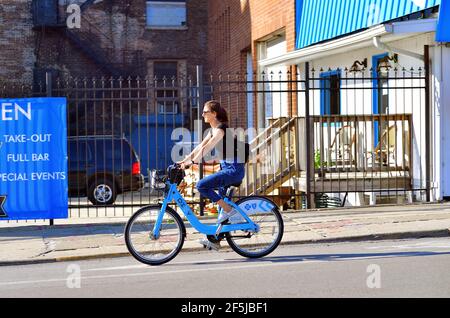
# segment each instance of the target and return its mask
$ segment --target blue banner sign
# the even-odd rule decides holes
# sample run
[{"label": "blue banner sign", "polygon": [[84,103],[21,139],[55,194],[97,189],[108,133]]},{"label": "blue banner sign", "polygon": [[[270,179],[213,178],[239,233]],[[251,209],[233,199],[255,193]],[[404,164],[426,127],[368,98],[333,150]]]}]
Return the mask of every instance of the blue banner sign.
[{"label": "blue banner sign", "polygon": [[47,219],[68,218],[67,130],[66,121],[66,98],[31,98],[29,99],[0,99],[0,220]]}]

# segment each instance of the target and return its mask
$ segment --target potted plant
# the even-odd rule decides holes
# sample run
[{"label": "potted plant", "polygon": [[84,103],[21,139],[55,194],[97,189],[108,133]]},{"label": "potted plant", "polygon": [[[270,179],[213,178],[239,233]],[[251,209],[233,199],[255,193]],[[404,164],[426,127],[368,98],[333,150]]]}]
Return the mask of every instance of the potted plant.
[{"label": "potted plant", "polygon": [[318,170],[318,175],[320,178],[325,177],[325,171],[323,170],[323,166],[327,163],[321,160],[321,155],[320,150],[316,150],[314,154],[314,165],[316,170]]}]

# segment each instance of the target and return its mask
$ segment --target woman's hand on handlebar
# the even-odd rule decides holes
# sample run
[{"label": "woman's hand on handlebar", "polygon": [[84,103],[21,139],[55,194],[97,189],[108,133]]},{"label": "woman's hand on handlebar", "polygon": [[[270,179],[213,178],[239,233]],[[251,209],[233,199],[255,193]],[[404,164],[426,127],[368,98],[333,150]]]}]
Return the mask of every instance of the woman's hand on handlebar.
[{"label": "woman's hand on handlebar", "polygon": [[192,166],[192,162],[191,162],[184,160],[180,162],[177,162],[177,164],[179,164],[181,169],[185,170],[190,168]]},{"label": "woman's hand on handlebar", "polygon": [[188,163],[183,162],[180,164],[180,168],[184,170],[188,169],[190,166]]}]

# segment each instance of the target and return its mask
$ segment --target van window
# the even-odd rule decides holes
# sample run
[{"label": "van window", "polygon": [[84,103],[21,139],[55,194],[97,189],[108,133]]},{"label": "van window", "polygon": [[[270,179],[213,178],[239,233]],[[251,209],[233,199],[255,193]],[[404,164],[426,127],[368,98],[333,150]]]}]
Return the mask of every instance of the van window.
[{"label": "van window", "polygon": [[68,154],[69,162],[83,162],[91,160],[92,156],[92,155],[89,148],[87,143],[85,141],[75,140],[71,140],[69,143],[69,149]]},{"label": "van window", "polygon": [[119,140],[115,140],[114,143],[114,148],[112,142],[107,142],[105,145],[104,159],[108,161],[117,160],[122,160],[125,162],[131,162],[133,157],[132,151],[130,147],[127,142]]}]

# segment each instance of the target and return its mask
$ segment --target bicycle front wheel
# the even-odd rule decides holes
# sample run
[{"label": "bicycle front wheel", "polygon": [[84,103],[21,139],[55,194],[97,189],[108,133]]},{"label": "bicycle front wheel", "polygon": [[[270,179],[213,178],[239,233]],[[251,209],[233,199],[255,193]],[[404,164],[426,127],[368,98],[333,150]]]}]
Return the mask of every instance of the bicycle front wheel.
[{"label": "bicycle front wheel", "polygon": [[139,210],[131,217],[127,223],[124,234],[127,248],[132,255],[140,262],[150,265],[161,265],[173,259],[179,252],[182,248],[186,234],[185,226],[179,215],[174,210],[169,207],[166,208],[162,224],[161,225],[159,237],[155,238],[153,234],[154,227],[161,209],[161,206],[148,206]]},{"label": "bicycle front wheel", "polygon": [[[265,256],[273,252],[282,240],[284,229],[284,224],[280,213],[275,203],[265,197],[253,196],[239,200],[236,203],[259,228],[259,232],[237,231],[226,233],[226,239],[231,248],[237,253],[242,256],[250,258],[257,258]],[[232,217],[229,221],[233,223]]]}]

